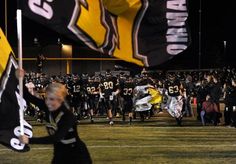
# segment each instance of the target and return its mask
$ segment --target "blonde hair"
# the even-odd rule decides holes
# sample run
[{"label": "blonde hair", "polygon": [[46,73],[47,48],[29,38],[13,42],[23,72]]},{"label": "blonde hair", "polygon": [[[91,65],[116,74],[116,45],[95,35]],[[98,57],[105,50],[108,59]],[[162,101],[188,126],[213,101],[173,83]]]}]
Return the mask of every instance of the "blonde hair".
[{"label": "blonde hair", "polygon": [[66,97],[68,94],[68,92],[66,86],[60,83],[55,82],[50,84],[49,84],[46,89],[46,95],[51,94],[58,98],[59,99],[63,101],[64,101]]}]

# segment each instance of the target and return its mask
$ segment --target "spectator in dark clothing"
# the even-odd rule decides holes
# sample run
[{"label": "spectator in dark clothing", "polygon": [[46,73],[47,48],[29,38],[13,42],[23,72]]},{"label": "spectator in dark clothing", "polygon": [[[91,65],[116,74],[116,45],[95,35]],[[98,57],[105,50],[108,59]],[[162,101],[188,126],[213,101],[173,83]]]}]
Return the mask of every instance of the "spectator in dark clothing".
[{"label": "spectator in dark clothing", "polygon": [[192,78],[189,74],[186,78],[185,83],[183,83],[184,89],[185,87],[186,94],[186,98],[184,100],[184,108],[186,113],[186,117],[187,116],[191,117],[192,115],[191,100],[192,95],[193,97],[194,87],[194,86],[192,82]]},{"label": "spectator in dark clothing", "polygon": [[213,82],[210,92],[210,96],[213,102],[216,103],[218,109],[220,112],[220,108],[219,101],[222,94],[221,84],[218,82],[218,79],[215,75],[211,77],[213,77]]},{"label": "spectator in dark clothing", "polygon": [[230,94],[230,96],[228,98],[228,102],[229,110],[230,114],[231,124],[233,127],[236,127],[236,79],[232,79],[232,88]]},{"label": "spectator in dark clothing", "polygon": [[225,83],[223,88],[224,94],[223,98],[224,98],[225,107],[224,112],[224,121],[225,121],[224,125],[231,125],[232,121],[231,122],[231,118],[230,116],[232,111],[231,104],[230,99],[231,101],[231,96],[233,89],[231,85],[232,84],[226,83]]},{"label": "spectator in dark clothing", "polygon": [[43,63],[46,59],[42,53],[40,53],[37,57],[37,62],[36,63],[37,67],[37,71],[38,73],[42,73],[43,69]]},{"label": "spectator in dark clothing", "polygon": [[204,85],[204,89],[206,92],[206,93],[210,95],[211,94],[212,86],[213,88],[213,83],[212,76],[211,75],[207,75],[206,80]]},{"label": "spectator in dark clothing", "polygon": [[205,85],[205,81],[199,81],[196,85],[197,101],[197,119],[200,120],[201,120],[200,113],[202,109],[202,105],[206,98],[207,92],[207,91],[205,87],[206,83]]}]

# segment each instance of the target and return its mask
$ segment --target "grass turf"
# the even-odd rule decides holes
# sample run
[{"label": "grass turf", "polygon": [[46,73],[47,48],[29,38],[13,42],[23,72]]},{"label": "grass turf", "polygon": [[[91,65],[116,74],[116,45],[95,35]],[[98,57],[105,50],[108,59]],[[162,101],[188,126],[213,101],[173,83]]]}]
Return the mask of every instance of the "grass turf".
[{"label": "grass turf", "polygon": [[[109,163],[114,164],[132,164],[181,163],[191,163],[195,164],[202,163],[212,163],[216,164],[227,163],[235,163],[236,159],[236,129],[219,126],[218,127],[210,126],[201,127],[193,118],[184,118],[184,122],[183,127],[176,127],[174,119],[162,117],[163,118],[152,119],[142,123],[138,121],[134,122],[131,126],[118,122],[113,126],[108,125],[105,119],[101,119],[97,120],[97,124],[87,124],[86,121],[82,122],[78,127],[80,137],[87,145],[94,163],[99,164]],[[46,164],[50,163],[52,156],[52,147],[49,145],[31,145],[31,151],[26,153],[17,153],[0,146],[0,164],[10,164],[14,163],[19,164],[30,164],[35,163]],[[35,124],[34,129],[34,136],[42,136],[47,135],[46,131],[43,125]]]}]

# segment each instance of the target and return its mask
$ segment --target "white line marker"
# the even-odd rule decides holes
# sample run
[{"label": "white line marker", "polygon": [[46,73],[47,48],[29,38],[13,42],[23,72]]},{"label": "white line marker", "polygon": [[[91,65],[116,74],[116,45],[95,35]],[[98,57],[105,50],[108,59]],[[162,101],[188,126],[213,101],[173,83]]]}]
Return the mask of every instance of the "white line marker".
[{"label": "white line marker", "polygon": [[[231,144],[233,145],[184,145],[180,146],[176,145],[171,146],[167,145],[142,145],[138,146],[132,145],[102,145],[92,146],[88,146],[86,147],[93,148],[210,148],[215,147],[213,148],[230,147],[236,147],[236,144]],[[50,147],[40,147],[36,148],[31,148],[31,150],[51,150],[54,148]],[[2,148],[4,149],[0,149],[0,152],[5,151],[13,151],[10,149]]]}]

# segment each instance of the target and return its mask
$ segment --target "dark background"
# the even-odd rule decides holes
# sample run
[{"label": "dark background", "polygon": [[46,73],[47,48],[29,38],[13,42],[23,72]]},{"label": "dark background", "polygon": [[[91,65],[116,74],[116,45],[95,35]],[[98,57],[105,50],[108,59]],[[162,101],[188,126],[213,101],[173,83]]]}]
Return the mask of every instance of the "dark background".
[{"label": "dark background", "polygon": [[[154,69],[187,69],[210,68],[217,68],[225,66],[236,66],[236,56],[234,50],[236,47],[236,43],[234,37],[236,28],[235,24],[236,8],[233,4],[233,0],[217,1],[219,0],[202,0],[202,26],[201,41],[200,45],[203,48],[199,51],[199,8],[200,0],[189,0],[189,19],[188,21],[191,33],[192,42],[188,49],[183,53],[178,55],[171,60],[161,65],[151,68]],[[92,57],[101,57],[102,55],[89,49],[80,43],[76,43],[37,23],[32,21],[25,17],[23,17],[23,46],[28,47],[33,46],[35,37],[37,37],[41,44],[50,45],[57,45],[57,38],[61,38],[62,42],[73,44],[79,53],[80,56],[76,53],[72,53],[74,57],[82,57],[89,55]],[[17,46],[16,33],[16,0],[8,0],[8,39],[13,48]],[[5,30],[4,22],[5,18],[4,0],[1,0],[0,16],[0,24],[2,29]],[[116,61],[116,64],[134,69],[139,69],[138,67],[132,64],[121,61]],[[223,41],[227,41],[227,45],[224,50],[224,46]],[[199,63],[199,52],[201,53],[201,59]]]}]

